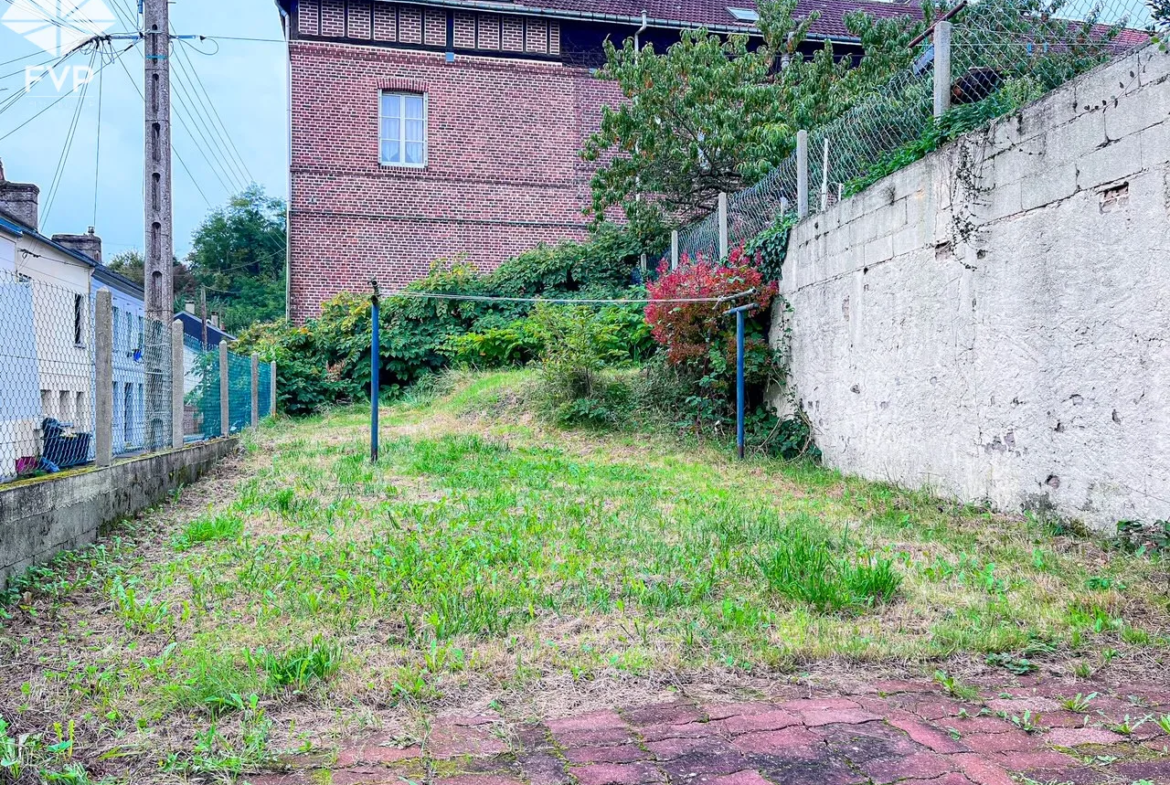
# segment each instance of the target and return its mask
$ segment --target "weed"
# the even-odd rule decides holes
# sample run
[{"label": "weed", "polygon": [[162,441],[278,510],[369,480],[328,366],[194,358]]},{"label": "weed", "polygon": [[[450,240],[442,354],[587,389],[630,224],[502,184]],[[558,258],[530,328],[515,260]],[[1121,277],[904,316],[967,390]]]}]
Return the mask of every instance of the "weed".
[{"label": "weed", "polygon": [[262,649],[257,652],[253,661],[266,671],[269,684],[273,688],[293,687],[298,690],[303,690],[314,680],[325,680],[337,672],[341,665],[342,657],[342,649],[339,643],[326,641],[320,636],[316,636],[310,644],[294,648],[282,654],[277,655]]},{"label": "weed", "polygon": [[1062,705],[1068,710],[1079,713],[1086,713],[1091,703],[1099,694],[1094,692],[1087,695],[1079,693],[1074,697],[1061,699]]},{"label": "weed", "polygon": [[1107,728],[1112,731],[1121,735],[1130,735],[1153,717],[1150,714],[1140,718],[1132,718],[1127,714],[1122,720],[1107,724]]},{"label": "weed", "polygon": [[1170,713],[1165,715],[1161,715],[1157,720],[1157,723],[1164,733],[1170,735]]},{"label": "weed", "polygon": [[980,694],[978,688],[968,685],[964,685],[956,678],[941,670],[936,670],[934,674],[934,680],[943,687],[946,692],[952,696],[965,701],[972,701],[977,700]]},{"label": "weed", "polygon": [[996,653],[986,657],[987,664],[997,667],[1003,668],[1017,675],[1024,675],[1038,670],[1038,667],[1032,660],[1007,653]]},{"label": "weed", "polygon": [[1012,715],[1009,720],[1012,724],[1028,733],[1035,733],[1043,729],[1040,724],[1042,715],[1034,714],[1029,710],[1025,710],[1021,715]]},{"label": "weed", "polygon": [[243,520],[236,515],[226,514],[220,514],[201,517],[190,522],[181,533],[172,540],[172,547],[179,551],[186,551],[196,544],[219,540],[232,540],[237,538],[242,534],[244,527]]},{"label": "weed", "polygon": [[758,563],[762,575],[773,591],[786,597],[806,603],[821,613],[857,612],[893,600],[903,579],[894,571],[892,562],[884,559],[864,558],[858,560],[836,556],[834,545],[827,539],[797,528],[788,528],[781,544]]}]

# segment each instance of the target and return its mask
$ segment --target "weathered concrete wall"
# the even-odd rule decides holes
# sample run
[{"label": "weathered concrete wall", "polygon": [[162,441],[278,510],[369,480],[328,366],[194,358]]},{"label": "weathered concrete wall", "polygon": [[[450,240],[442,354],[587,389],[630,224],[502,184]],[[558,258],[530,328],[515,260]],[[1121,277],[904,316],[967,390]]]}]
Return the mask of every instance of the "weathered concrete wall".
[{"label": "weathered concrete wall", "polygon": [[843,471],[1012,510],[1049,500],[1061,514],[1104,529],[1123,519],[1170,519],[1170,56],[1150,47],[1095,70],[1021,111],[891,176],[795,228],[781,288],[793,307],[790,338],[793,390],[810,417],[827,462]]},{"label": "weathered concrete wall", "polygon": [[237,438],[226,438],[202,443],[185,448],[118,462],[112,466],[45,478],[0,489],[0,589],[12,577],[62,551],[82,547],[95,541],[100,527],[133,514],[158,502],[180,485],[194,482],[219,460],[237,448]]}]

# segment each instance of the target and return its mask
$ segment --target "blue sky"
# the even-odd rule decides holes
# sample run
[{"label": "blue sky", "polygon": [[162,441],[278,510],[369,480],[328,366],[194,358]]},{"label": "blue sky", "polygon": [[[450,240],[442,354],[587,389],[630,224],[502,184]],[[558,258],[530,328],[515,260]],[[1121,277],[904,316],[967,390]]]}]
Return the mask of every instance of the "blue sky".
[{"label": "blue sky", "polygon": [[[0,154],[8,179],[41,185],[41,231],[47,234],[83,232],[92,224],[102,237],[107,260],[117,253],[142,246],[143,209],[142,188],[143,102],[122,63],[140,90],[143,76],[142,44],[106,66],[90,85],[77,121],[72,148],[54,196],[49,194],[80,98],[75,93],[51,108],[46,108],[63,95],[47,78],[5,111],[6,101],[25,88],[24,66],[46,63],[51,57],[10,29],[0,26],[0,64],[27,55],[31,56],[0,67],[0,139]],[[287,164],[286,63],[283,44],[219,40],[176,44],[173,83],[177,94],[173,135],[175,150],[192,172],[190,177],[176,159],[174,169],[175,250],[181,259],[189,251],[192,233],[212,206],[221,206],[251,178],[273,195],[287,198]],[[170,4],[172,25],[177,34],[279,39],[282,35],[278,13],[273,0],[175,0]],[[128,12],[137,10],[137,0],[105,0],[110,9],[121,9],[120,22],[107,32],[125,32]],[[234,156],[233,143],[248,170],[221,162]],[[89,54],[74,54],[65,64],[89,64]],[[0,15],[10,8],[11,0],[0,0]],[[129,41],[114,41],[116,52],[129,45]],[[96,181],[97,210],[95,222],[95,169],[100,164]],[[8,137],[9,133],[28,120],[27,126]],[[100,92],[100,158],[98,153]]]}]

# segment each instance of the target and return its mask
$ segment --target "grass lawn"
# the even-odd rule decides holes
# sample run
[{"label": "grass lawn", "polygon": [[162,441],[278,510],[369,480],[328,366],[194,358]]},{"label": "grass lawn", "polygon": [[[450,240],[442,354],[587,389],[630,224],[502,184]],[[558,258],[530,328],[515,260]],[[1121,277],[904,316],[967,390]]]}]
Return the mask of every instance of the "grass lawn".
[{"label": "grass lawn", "polygon": [[1084,677],[1098,672],[1157,673],[1165,666],[1170,615],[1165,562],[1112,549],[1103,540],[1055,532],[1051,524],[992,513],[841,475],[817,466],[758,458],[737,464],[730,449],[662,434],[553,431],[523,412],[524,373],[464,377],[441,397],[398,403],[383,410],[382,461],[368,463],[367,413],[356,409],[298,422],[273,422],[248,438],[247,454],[170,503],[114,531],[99,546],[34,573],[0,607],[0,714],[10,727],[0,737],[45,733],[28,757],[64,769],[69,755],[47,749],[73,737],[72,755],[119,781],[179,781],[193,775],[231,776],[279,752],[325,747],[362,726],[390,728],[407,739],[425,731],[427,717],[442,707],[490,705],[519,716],[698,680],[740,693],[762,678],[859,679],[879,674],[947,671],[961,679],[1001,667],[1005,676],[1035,668]]}]

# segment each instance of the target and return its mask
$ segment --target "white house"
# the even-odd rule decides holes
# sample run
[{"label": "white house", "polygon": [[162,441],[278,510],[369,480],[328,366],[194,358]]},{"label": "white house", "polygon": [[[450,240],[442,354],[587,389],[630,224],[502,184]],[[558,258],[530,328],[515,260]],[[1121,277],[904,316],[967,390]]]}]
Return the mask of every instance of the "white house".
[{"label": "white house", "polygon": [[98,265],[93,272],[91,290],[95,297],[98,289],[105,288],[111,291],[113,331],[113,450],[115,455],[140,451],[144,445],[145,423],[145,374],[142,357],[143,322],[145,314],[144,293],[142,286],[103,265]]},{"label": "white house", "polygon": [[0,165],[0,285],[0,373],[4,374],[0,394],[0,478],[11,477],[43,454],[42,419],[53,418],[66,426],[66,435],[81,435],[73,444],[82,461],[92,457],[95,410],[92,276],[100,261],[100,240],[95,234],[44,236],[38,230],[39,188],[34,185],[8,182]]}]

